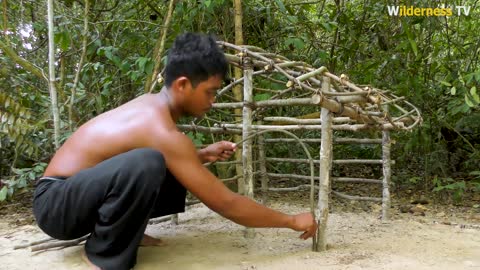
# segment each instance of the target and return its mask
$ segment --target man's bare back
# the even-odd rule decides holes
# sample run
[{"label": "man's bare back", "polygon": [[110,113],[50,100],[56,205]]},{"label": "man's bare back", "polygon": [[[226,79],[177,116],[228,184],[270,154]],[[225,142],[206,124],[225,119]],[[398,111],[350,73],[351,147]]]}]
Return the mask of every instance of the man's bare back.
[{"label": "man's bare back", "polygon": [[[148,144],[152,135],[151,130],[157,128],[161,128],[170,133],[179,133],[171,117],[168,106],[165,102],[161,102],[157,94],[145,94],[123,105],[102,114],[90,120],[80,127],[63,145],[56,153],[45,171],[44,176],[60,177],[68,177],[86,168],[92,167],[102,161],[117,155],[137,148],[150,147]],[[167,139],[169,138],[156,138],[158,140]]]}]

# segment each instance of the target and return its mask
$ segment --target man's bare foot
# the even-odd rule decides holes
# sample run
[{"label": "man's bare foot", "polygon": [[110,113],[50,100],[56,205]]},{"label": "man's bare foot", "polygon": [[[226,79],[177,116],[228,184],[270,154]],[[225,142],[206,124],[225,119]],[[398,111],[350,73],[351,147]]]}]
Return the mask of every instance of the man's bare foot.
[{"label": "man's bare foot", "polygon": [[162,246],[166,245],[166,243],[160,239],[155,238],[145,234],[144,235],[140,243],[140,246]]},{"label": "man's bare foot", "polygon": [[89,260],[87,255],[86,254],[84,250],[82,253],[82,258],[87,264],[89,268],[87,269],[92,270],[101,270],[101,268],[100,268],[95,265]]}]

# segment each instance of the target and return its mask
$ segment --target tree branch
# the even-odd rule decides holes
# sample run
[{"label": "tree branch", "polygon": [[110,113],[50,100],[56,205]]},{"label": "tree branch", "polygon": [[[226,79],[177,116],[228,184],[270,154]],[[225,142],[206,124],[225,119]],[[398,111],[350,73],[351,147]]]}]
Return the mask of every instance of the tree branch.
[{"label": "tree branch", "polygon": [[72,132],[73,128],[73,108],[75,101],[76,90],[78,85],[79,80],[81,71],[83,67],[83,63],[86,55],[87,46],[88,26],[88,14],[90,6],[90,0],[85,0],[84,15],[84,26],[82,44],[82,51],[78,66],[71,91],[70,101],[69,105],[68,112],[69,127]]},{"label": "tree branch", "polygon": [[170,0],[169,4],[168,11],[165,21],[161,37],[158,41],[155,47],[154,54],[154,63],[155,63],[153,71],[151,78],[146,80],[145,85],[145,92],[151,92],[155,86],[157,81],[157,77],[160,71],[161,62],[161,58],[165,48],[165,43],[168,30],[171,21],[174,8],[175,4],[175,0]]},{"label": "tree branch", "polygon": [[20,56],[10,47],[7,44],[3,43],[0,39],[0,49],[9,57],[16,63],[26,70],[30,72],[39,78],[44,80],[48,82],[48,79],[44,73],[43,70],[28,61]]}]

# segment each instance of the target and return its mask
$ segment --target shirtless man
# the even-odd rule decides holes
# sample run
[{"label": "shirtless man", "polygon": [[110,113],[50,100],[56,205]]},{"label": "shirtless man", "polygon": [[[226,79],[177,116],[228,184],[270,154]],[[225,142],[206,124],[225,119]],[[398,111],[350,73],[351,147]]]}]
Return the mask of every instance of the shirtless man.
[{"label": "shirtless man", "polygon": [[217,46],[213,38],[205,35],[187,33],[178,37],[169,52],[164,89],[160,93],[143,95],[117,108],[97,116],[80,127],[56,153],[37,184],[34,197],[34,213],[39,227],[50,236],[60,239],[73,239],[91,233],[85,245],[86,258],[92,269],[117,270],[130,269],[135,265],[138,247],[141,243],[148,244],[158,243],[154,238],[145,236],[144,231],[150,218],[184,211],[186,190],[188,190],[213,211],[239,224],[250,227],[284,227],[303,232],[300,237],[306,239],[314,235],[317,225],[310,213],[288,215],[263,206],[248,198],[230,191],[201,163],[228,159],[236,149],[235,143],[219,142],[197,151],[191,140],[176,128],[176,123],[179,118],[186,115],[201,117],[210,109],[227,71],[227,64],[224,54]]}]

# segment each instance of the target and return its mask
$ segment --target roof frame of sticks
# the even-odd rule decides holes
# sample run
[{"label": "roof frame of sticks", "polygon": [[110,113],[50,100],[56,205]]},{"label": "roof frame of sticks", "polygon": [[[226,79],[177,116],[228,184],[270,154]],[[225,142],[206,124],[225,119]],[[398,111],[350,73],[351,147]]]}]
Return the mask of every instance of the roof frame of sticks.
[{"label": "roof frame of sticks", "polygon": [[[315,68],[307,63],[290,60],[283,56],[268,52],[258,47],[245,45],[241,46],[219,41],[218,43],[226,52],[226,57],[230,64],[242,70],[244,76],[234,80],[217,92],[217,102],[213,106],[214,110],[222,116],[216,118],[206,117],[209,126],[203,125],[203,119],[187,125],[178,125],[181,130],[217,134],[241,134],[242,154],[242,160],[232,162],[242,164],[243,173],[227,180],[242,180],[243,189],[239,184],[239,192],[253,198],[254,176],[262,177],[262,190],[281,190],[277,188],[264,188],[264,179],[268,174],[265,168],[265,159],[260,161],[260,166],[254,166],[260,171],[254,171],[253,167],[252,138],[258,136],[262,139],[262,143],[257,142],[260,153],[256,155],[259,159],[266,157],[263,145],[263,134],[268,131],[282,132],[301,145],[305,151],[310,165],[310,185],[301,185],[310,188],[311,211],[319,223],[319,228],[313,240],[312,250],[326,250],[326,226],[328,218],[328,200],[330,192],[347,199],[369,200],[382,202],[382,218],[387,219],[390,202],[389,187],[391,168],[389,130],[409,131],[421,124],[422,120],[419,109],[405,99],[387,90],[382,90],[369,85],[358,85],[350,81],[346,74],[338,76],[329,72],[326,67]],[[382,159],[376,163],[383,164],[383,180],[353,179],[353,181],[378,182],[383,185],[382,198],[362,197],[345,195],[331,190],[330,185],[331,179],[333,130],[350,131],[373,130],[383,132],[383,139],[379,140],[382,146]],[[316,131],[321,131],[320,159],[316,162],[320,164],[319,177],[314,177],[314,162],[300,138],[293,134],[294,131]],[[235,87],[243,88],[243,100],[236,99],[232,93]],[[299,107],[311,108],[306,115],[291,115],[299,112]],[[252,229],[246,229],[246,236],[255,234]],[[318,203],[314,202],[314,193],[318,189]],[[284,108],[280,110],[281,116],[273,115],[280,112],[278,108]],[[365,139],[356,141],[366,143]],[[298,190],[300,186],[289,190]]]}]

